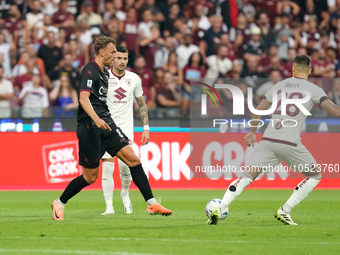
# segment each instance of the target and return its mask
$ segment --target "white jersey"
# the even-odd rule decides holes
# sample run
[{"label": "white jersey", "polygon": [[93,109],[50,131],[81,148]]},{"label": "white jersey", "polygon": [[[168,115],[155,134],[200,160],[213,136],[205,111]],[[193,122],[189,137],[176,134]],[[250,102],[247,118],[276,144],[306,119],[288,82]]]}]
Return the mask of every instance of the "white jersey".
[{"label": "white jersey", "polygon": [[273,102],[273,91],[277,91],[278,96],[277,99],[278,101],[276,110],[273,114],[270,122],[263,136],[265,140],[283,142],[295,144],[299,143],[301,139],[300,137],[301,131],[307,117],[297,106],[288,104],[286,108],[286,115],[281,115],[281,89],[291,89],[295,91],[287,92],[286,98],[291,99],[305,98],[306,96],[301,90],[310,91],[311,97],[309,101],[302,104],[309,113],[315,103],[320,104],[323,100],[327,99],[327,96],[323,89],[312,83],[304,79],[296,78],[293,77],[280,81],[267,92],[265,96],[270,102]]},{"label": "white jersey", "polygon": [[133,133],[133,101],[134,97],[137,98],[143,95],[141,80],[138,75],[132,72],[125,70],[125,74],[121,77],[118,77],[113,74],[111,69],[108,74],[110,74],[108,84],[107,104],[111,115],[116,125],[122,129],[124,133]]}]

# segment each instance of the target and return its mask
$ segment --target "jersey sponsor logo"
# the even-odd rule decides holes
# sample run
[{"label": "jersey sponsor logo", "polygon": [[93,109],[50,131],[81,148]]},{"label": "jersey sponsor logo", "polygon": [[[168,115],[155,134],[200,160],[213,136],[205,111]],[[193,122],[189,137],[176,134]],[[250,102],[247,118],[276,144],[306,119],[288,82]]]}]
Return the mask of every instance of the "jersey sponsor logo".
[{"label": "jersey sponsor logo", "polygon": [[127,96],[123,93],[126,93],[127,91],[120,87],[120,88],[117,89],[113,92],[117,92],[116,93],[115,97],[120,100],[121,100]]},{"label": "jersey sponsor logo", "polygon": [[87,87],[92,88],[92,80],[87,80]]}]

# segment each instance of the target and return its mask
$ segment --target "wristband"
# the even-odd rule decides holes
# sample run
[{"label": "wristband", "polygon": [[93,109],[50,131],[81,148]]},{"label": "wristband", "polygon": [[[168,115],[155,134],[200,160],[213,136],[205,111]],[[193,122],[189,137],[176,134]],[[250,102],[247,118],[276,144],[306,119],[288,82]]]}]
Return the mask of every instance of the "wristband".
[{"label": "wristband", "polygon": [[146,129],[147,130],[149,130],[149,125],[144,125],[143,127],[145,132]]}]

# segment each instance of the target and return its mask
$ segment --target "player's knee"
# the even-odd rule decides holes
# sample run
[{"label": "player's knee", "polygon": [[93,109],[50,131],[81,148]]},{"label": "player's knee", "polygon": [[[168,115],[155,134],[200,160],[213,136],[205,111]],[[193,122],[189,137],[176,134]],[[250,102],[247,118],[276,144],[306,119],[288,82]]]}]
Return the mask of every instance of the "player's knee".
[{"label": "player's knee", "polygon": [[86,177],[84,177],[89,184],[91,184],[95,182],[97,180],[99,172],[98,174],[98,172],[96,173],[86,175]]},{"label": "player's knee", "polygon": [[136,156],[134,157],[130,160],[130,165],[128,166],[132,167],[136,166],[140,164],[141,164],[141,162],[139,158],[139,157]]}]

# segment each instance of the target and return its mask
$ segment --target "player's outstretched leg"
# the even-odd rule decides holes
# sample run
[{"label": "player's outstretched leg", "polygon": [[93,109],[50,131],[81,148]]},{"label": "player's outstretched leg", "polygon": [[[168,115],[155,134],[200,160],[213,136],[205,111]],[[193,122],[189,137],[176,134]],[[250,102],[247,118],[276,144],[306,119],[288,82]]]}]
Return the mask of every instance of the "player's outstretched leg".
[{"label": "player's outstretched leg", "polygon": [[321,179],[321,175],[322,174],[318,173],[314,175],[308,175],[308,177],[298,184],[295,189],[292,195],[291,196],[284,205],[280,208],[278,210],[273,216],[282,222],[286,225],[296,225],[298,224],[294,223],[290,216],[290,213],[293,208],[306,198],[309,194],[317,185],[320,181]]},{"label": "player's outstretched leg", "polygon": [[133,207],[131,201],[129,197],[129,187],[132,179],[129,167],[126,164],[120,160],[119,161],[120,171],[120,175],[122,186],[121,196],[123,205],[124,212],[127,214],[131,214],[133,211]]},{"label": "player's outstretched leg", "polygon": [[116,154],[119,158],[129,166],[132,178],[132,179],[142,194],[147,204],[147,213],[153,215],[160,214],[166,216],[171,215],[172,211],[164,207],[157,203],[153,195],[149,182],[142,166],[139,158],[135,154],[131,146],[125,146]]},{"label": "player's outstretched leg", "polygon": [[114,166],[114,162],[112,161],[104,161],[103,159],[102,166],[102,186],[104,198],[106,206],[106,208],[105,212],[100,215],[111,215],[115,213],[113,206],[113,198],[114,182],[113,178]]},{"label": "player's outstretched leg", "polygon": [[218,224],[221,213],[221,211],[224,211],[234,200],[238,195],[240,195],[244,188],[246,187],[253,182],[254,178],[249,174],[245,172],[243,172],[240,178],[233,181],[229,186],[221,202],[221,208],[219,207],[214,211],[211,213],[210,217],[207,222],[207,224],[212,225],[216,225]]},{"label": "player's outstretched leg", "polygon": [[[81,191],[82,189],[90,184],[85,180],[83,175],[82,175],[73,179],[69,184],[62,194],[59,199],[54,200],[51,206],[53,211],[53,219],[56,220],[63,220],[64,214],[65,205],[70,198],[71,198]],[[92,180],[91,183],[95,182],[96,177],[93,182]],[[85,169],[84,167],[84,171],[85,173]]]}]

